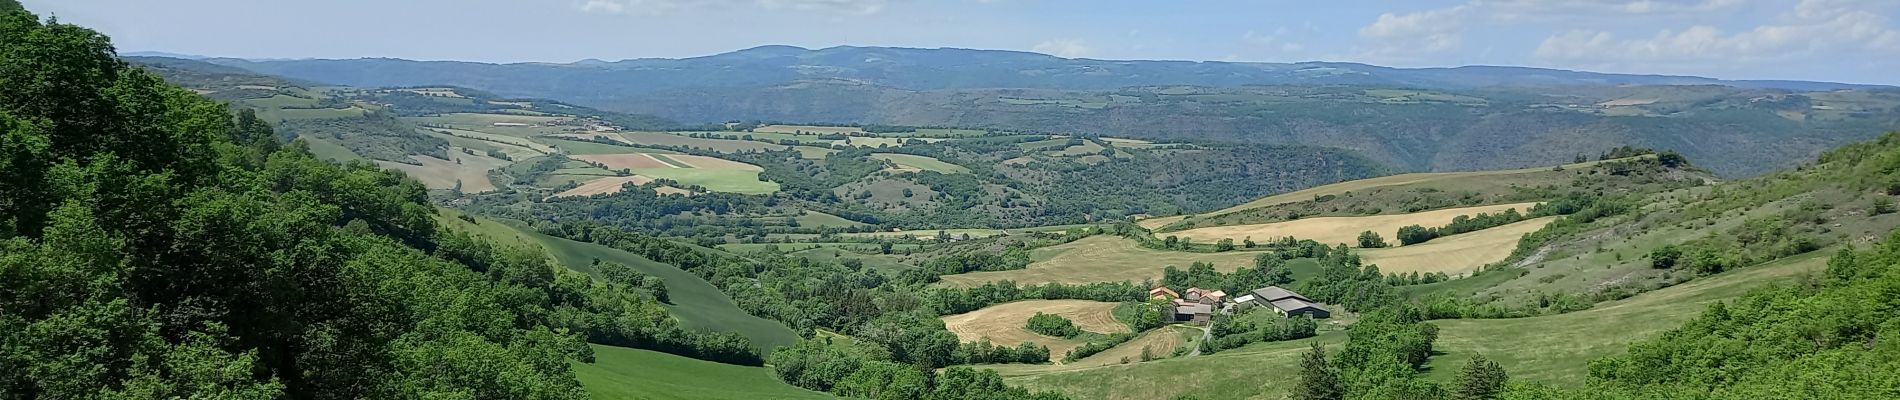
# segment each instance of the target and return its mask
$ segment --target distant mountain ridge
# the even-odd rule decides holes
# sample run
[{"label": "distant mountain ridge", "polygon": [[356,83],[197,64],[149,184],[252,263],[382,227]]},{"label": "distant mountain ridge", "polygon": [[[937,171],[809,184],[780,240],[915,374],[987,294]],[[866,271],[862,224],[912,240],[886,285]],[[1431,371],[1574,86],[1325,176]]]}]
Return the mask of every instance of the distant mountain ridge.
[{"label": "distant mountain ridge", "polygon": [[1757,89],[1828,90],[1885,87],[1877,85],[1777,80],[1726,80],[1689,76],[1617,74],[1523,67],[1473,66],[1442,68],[1397,68],[1345,62],[1256,63],[1246,62],[1073,59],[1023,51],[840,46],[820,49],[775,45],[691,58],[646,58],[615,61],[585,60],[573,63],[520,63],[500,64],[454,61],[419,61],[389,58],[265,60],[211,58],[207,61],[272,74],[356,86],[458,85],[481,88],[507,95],[558,97],[571,92],[611,91],[625,95],[685,87],[750,87],[779,85],[804,80],[839,80],[914,90],[1008,88],[1095,90],[1139,86],[1180,85],[1231,87],[1250,85],[1387,85],[1437,89],[1464,89],[1500,86],[1695,85],[1718,85]]}]

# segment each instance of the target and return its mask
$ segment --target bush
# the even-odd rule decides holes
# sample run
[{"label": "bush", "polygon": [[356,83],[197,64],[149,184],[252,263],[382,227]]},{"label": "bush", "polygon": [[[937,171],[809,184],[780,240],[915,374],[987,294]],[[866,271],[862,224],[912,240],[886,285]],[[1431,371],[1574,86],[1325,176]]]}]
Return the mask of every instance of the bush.
[{"label": "bush", "polygon": [[1419,225],[1410,225],[1398,229],[1397,236],[1402,245],[1409,245],[1421,243],[1428,241],[1437,237],[1437,233],[1431,229],[1425,228]]},{"label": "bush", "polygon": [[1075,326],[1071,320],[1058,315],[1041,313],[1039,312],[1027,320],[1026,328],[1030,331],[1049,336],[1065,338],[1073,337],[1081,334],[1081,330]]},{"label": "bush", "polygon": [[1649,253],[1649,258],[1651,259],[1653,268],[1662,269],[1672,268],[1676,265],[1682,254],[1680,250],[1672,245],[1656,249]]},{"label": "bush", "polygon": [[1893,213],[1897,211],[1895,203],[1891,198],[1882,196],[1884,197],[1877,197],[1873,200],[1871,214],[1877,215]]},{"label": "bush", "polygon": [[1369,230],[1361,233],[1358,238],[1359,248],[1380,248],[1387,247],[1387,243],[1383,239],[1378,233]]}]

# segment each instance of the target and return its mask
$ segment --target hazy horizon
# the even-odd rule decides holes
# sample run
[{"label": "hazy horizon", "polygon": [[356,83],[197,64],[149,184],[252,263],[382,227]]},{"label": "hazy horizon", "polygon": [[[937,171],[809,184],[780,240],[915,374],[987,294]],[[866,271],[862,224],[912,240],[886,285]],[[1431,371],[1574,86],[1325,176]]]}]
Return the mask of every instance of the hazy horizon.
[{"label": "hazy horizon", "polygon": [[1696,76],[1733,80],[1799,80],[1896,85],[1900,79],[1888,71],[1900,70],[1900,3],[1869,0],[1440,0],[1310,5],[1279,1],[1218,1],[1158,4],[1135,1],[909,0],[467,0],[423,0],[385,4],[359,0],[324,3],[259,4],[240,0],[183,0],[157,8],[134,0],[24,0],[29,9],[111,34],[124,52],[150,51],[252,59],[373,58],[500,63],[698,57],[766,45],[787,45],[815,49],[837,46],[982,49],[1036,52],[1068,58],[1248,62],[1349,62],[1398,67],[1516,66],[1613,73]]}]

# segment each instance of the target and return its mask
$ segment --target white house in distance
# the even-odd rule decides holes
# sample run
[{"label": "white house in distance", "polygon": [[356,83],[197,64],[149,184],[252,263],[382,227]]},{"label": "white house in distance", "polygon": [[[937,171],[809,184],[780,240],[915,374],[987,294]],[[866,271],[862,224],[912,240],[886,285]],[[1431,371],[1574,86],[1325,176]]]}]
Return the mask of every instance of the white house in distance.
[{"label": "white house in distance", "polygon": [[1250,291],[1246,294],[1234,299],[1237,308],[1242,308],[1256,306],[1269,306],[1279,313],[1289,317],[1297,315],[1307,315],[1314,318],[1330,318],[1330,312],[1318,305],[1310,299],[1295,292],[1275,286],[1269,286]]}]

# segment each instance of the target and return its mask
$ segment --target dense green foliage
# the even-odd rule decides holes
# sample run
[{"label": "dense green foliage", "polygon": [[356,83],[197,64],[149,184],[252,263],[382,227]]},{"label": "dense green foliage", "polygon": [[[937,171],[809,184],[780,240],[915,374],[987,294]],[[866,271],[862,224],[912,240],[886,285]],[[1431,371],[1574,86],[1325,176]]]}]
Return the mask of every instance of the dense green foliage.
[{"label": "dense green foliage", "polygon": [[[1212,339],[1203,345],[1204,353],[1211,354],[1222,350],[1237,348],[1250,343],[1300,339],[1315,336],[1318,324],[1311,318],[1306,316],[1282,318],[1260,307],[1255,307],[1240,313],[1226,314],[1217,314],[1212,318],[1209,328]],[[1266,317],[1266,323],[1255,323],[1255,314]]]},{"label": "dense green foliage", "polygon": [[582,340],[658,350],[733,363],[760,363],[747,341],[733,334],[708,334],[684,329],[662,307],[652,279],[622,272],[606,283],[554,267],[541,252],[490,244],[465,234],[439,230],[422,186],[366,163],[339,165],[315,159],[302,144],[282,148],[275,133],[251,111],[234,112],[114,59],[106,38],[84,28],[40,21],[23,11],[0,11],[0,106],[0,311],[0,366],[0,398],[584,398],[568,361],[592,359]]},{"label": "dense green foliage", "polygon": [[1893,236],[1868,251],[1843,250],[1829,261],[1826,273],[1800,285],[1762,289],[1735,300],[1711,305],[1698,317],[1661,336],[1630,345],[1628,354],[1595,360],[1590,363],[1591,391],[1580,391],[1532,385],[1508,389],[1505,398],[1590,398],[1609,399],[1666,398],[1699,399],[1803,398],[1871,399],[1890,398],[1900,391],[1900,382],[1892,372],[1900,369],[1900,347],[1887,338],[1900,334],[1900,317],[1892,311],[1899,306],[1900,267],[1900,236]]},{"label": "dense green foliage", "polygon": [[1025,329],[1044,335],[1062,338],[1073,337],[1082,333],[1081,329],[1075,326],[1072,321],[1062,316],[1038,312],[1027,320]]},{"label": "dense green foliage", "polygon": [[[1411,225],[1400,228],[1397,233],[1397,238],[1405,245],[1422,243],[1436,238],[1481,230],[1517,222],[1524,220],[1526,217],[1515,209],[1508,209],[1497,214],[1481,213],[1474,216],[1459,215],[1446,225],[1434,228],[1425,228],[1418,225]],[[1372,242],[1381,246],[1365,246],[1369,239],[1363,233],[1360,238],[1361,247],[1383,247],[1383,241]],[[1552,208],[1544,208],[1545,212],[1556,213],[1558,209]],[[1373,234],[1372,239],[1378,239],[1377,235]]]},{"label": "dense green foliage", "polygon": [[857,343],[841,343],[823,340],[807,340],[773,353],[770,359],[781,379],[791,384],[809,389],[828,392],[847,397],[878,399],[931,399],[949,400],[972,399],[1062,399],[1062,395],[1046,392],[1033,394],[1023,389],[1008,387],[994,371],[954,367],[938,373],[922,366],[900,362],[878,348]]}]

